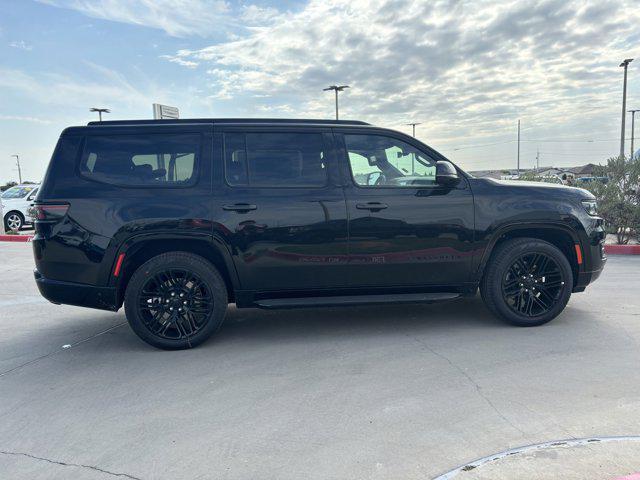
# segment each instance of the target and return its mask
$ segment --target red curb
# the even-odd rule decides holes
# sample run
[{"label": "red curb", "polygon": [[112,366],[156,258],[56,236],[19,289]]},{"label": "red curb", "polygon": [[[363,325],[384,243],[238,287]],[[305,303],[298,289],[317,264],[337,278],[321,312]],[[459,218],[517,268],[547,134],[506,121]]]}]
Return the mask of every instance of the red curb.
[{"label": "red curb", "polygon": [[640,471],[639,473],[635,473],[627,476],[619,477],[618,477],[613,480],[640,480]]},{"label": "red curb", "polygon": [[611,245],[607,244],[609,245],[605,245],[605,253],[609,254],[618,255],[640,255],[640,245]]},{"label": "red curb", "polygon": [[19,235],[15,234],[17,235],[0,235],[0,241],[15,242],[29,242],[33,239],[33,235]]}]

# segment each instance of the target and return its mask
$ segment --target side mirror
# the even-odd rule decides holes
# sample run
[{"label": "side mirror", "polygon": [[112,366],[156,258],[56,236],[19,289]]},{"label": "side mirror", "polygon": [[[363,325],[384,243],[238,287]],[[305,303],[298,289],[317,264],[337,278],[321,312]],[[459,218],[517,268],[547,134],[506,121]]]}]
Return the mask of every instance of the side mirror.
[{"label": "side mirror", "polygon": [[446,161],[438,161],[436,164],[436,183],[443,186],[449,187],[453,187],[459,183],[460,179],[458,175],[457,171],[454,166],[450,163]]}]

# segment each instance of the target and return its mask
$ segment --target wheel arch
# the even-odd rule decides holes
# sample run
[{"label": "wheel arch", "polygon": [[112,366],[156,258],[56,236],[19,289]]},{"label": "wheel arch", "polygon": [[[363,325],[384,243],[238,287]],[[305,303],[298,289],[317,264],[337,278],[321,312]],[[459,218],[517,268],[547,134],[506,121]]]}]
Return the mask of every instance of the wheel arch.
[{"label": "wheel arch", "polygon": [[23,222],[25,221],[26,217],[19,209],[12,209],[3,214],[5,219],[9,216],[9,215],[13,213],[17,214],[22,218]]},{"label": "wheel arch", "polygon": [[170,235],[164,236],[154,235],[138,235],[125,241],[115,256],[111,270],[113,274],[119,257],[124,254],[122,265],[117,276],[111,275],[112,286],[116,287],[116,297],[117,309],[122,305],[126,288],[131,277],[137,268],[150,259],[161,254],[171,252],[185,252],[195,254],[208,260],[218,271],[224,280],[227,288],[229,302],[235,301],[235,291],[240,288],[239,280],[230,253],[223,241],[215,236],[208,235],[188,236]]},{"label": "wheel arch", "polygon": [[582,250],[582,244],[578,232],[574,229],[562,223],[541,223],[537,224],[527,223],[525,224],[513,224],[504,226],[499,229],[493,234],[486,247],[482,256],[477,273],[477,280],[479,281],[483,278],[487,265],[496,249],[499,245],[511,239],[518,238],[532,238],[546,241],[557,247],[565,256],[568,260],[572,269],[574,285],[576,284],[581,266],[578,261],[575,245],[578,244]]}]

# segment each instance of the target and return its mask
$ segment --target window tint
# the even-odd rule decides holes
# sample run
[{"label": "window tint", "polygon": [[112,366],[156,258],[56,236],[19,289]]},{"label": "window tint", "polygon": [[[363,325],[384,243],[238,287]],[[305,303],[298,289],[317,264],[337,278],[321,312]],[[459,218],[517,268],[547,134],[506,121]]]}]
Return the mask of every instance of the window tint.
[{"label": "window tint", "polygon": [[380,187],[404,187],[427,186],[435,185],[436,161],[428,157],[425,153],[402,141],[394,138],[377,135],[344,135],[345,143],[354,180],[359,186]]},{"label": "window tint", "polygon": [[226,133],[225,138],[225,173],[227,181],[230,185],[243,186],[302,187],[316,187],[325,185],[327,178],[326,165],[323,148],[322,134],[309,133]]},{"label": "window tint", "polygon": [[80,169],[83,176],[102,182],[121,185],[139,185],[177,186],[190,184],[195,178],[195,166],[200,147],[200,134],[149,134],[140,135],[87,136]]}]

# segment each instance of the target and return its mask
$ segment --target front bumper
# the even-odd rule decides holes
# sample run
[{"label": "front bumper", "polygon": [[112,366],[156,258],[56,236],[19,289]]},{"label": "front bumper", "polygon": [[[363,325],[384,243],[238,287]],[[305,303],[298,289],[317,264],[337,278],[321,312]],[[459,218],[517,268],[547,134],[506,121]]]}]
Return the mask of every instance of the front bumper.
[{"label": "front bumper", "polygon": [[42,276],[38,270],[34,270],[34,277],[39,290],[43,297],[55,304],[66,304],[113,311],[118,311],[116,300],[116,288],[112,287],[99,287],[91,285],[48,279]]},{"label": "front bumper", "polygon": [[585,257],[585,270],[579,271],[577,277],[573,292],[581,292],[585,290],[586,286],[598,279],[604,269],[607,259],[604,249],[604,239],[602,239],[583,247],[583,254]]}]

